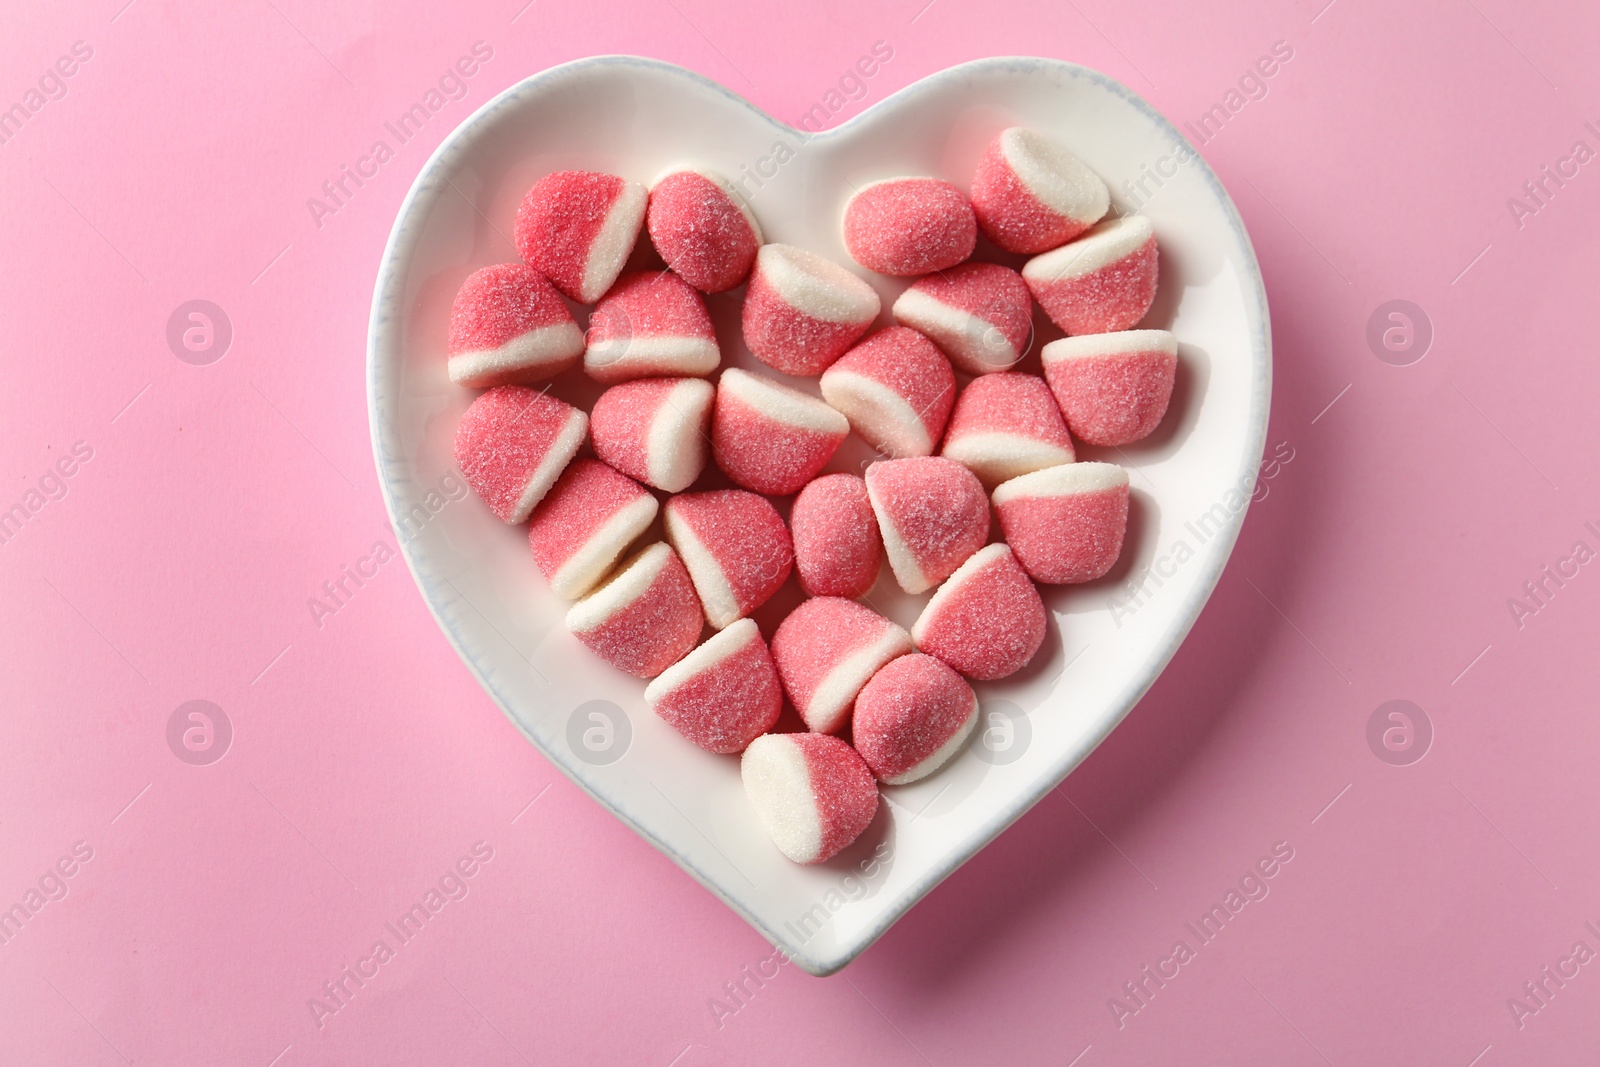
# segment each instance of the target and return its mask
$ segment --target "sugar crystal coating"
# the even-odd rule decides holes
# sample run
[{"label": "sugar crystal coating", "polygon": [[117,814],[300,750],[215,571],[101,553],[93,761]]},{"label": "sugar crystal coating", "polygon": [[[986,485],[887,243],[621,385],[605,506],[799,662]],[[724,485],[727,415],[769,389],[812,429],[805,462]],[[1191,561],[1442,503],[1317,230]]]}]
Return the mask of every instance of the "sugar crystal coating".
[{"label": "sugar crystal coating", "polygon": [[1038,471],[1005,482],[995,490],[994,501],[1001,528],[1019,563],[1034,580],[1051,585],[1092,581],[1106,574],[1119,557],[1124,539],[1129,509],[1129,481],[1127,472],[1113,463],[1085,462]]},{"label": "sugar crystal coating", "polygon": [[538,272],[520,263],[503,263],[480,268],[466,279],[453,301],[447,341],[448,371],[453,382],[475,389],[502,384],[530,384],[558,374],[573,366],[583,349],[582,334],[556,289]]},{"label": "sugar crystal coating", "polygon": [[1045,379],[1031,374],[1006,372],[973,379],[958,395],[941,453],[966,465],[987,487],[1038,469],[1074,462],[1075,452],[1068,430]]},{"label": "sugar crystal coating", "polygon": [[566,617],[567,628],[594,653],[621,670],[642,678],[652,678],[685,656],[695,646],[704,626],[703,612],[689,576],[677,554],[666,544],[655,542],[623,563],[597,588],[570,608]]},{"label": "sugar crystal coating", "polygon": [[980,159],[971,186],[972,205],[982,230],[996,245],[1009,252],[1032,254],[1043,252],[1065,243],[1099,220],[1109,208],[1109,190],[1101,179],[1061,145],[1037,132],[1014,126],[999,133]]},{"label": "sugar crystal coating", "polygon": [[820,386],[824,399],[848,418],[850,427],[874,447],[894,459],[933,454],[944,431],[955,397],[955,379],[949,363],[927,336],[907,327],[898,326],[878,331],[849,350],[822,374]]},{"label": "sugar crystal coating", "polygon": [[695,378],[650,378],[625,382],[607,389],[596,401],[590,419],[590,434],[596,454],[617,470],[665,492],[680,492],[697,480],[706,463],[711,406],[715,390],[711,383]]},{"label": "sugar crystal coating", "polygon": [[883,664],[912,650],[911,639],[904,629],[854,600],[818,596],[804,601],[781,622],[772,639],[772,653],[787,694],[809,729],[826,734],[840,731],[849,720],[857,692]]},{"label": "sugar crystal coating", "polygon": [[823,401],[765,377],[731,367],[722,374],[717,387],[712,423],[713,455],[719,467],[739,486],[778,497],[799,491],[829,461],[848,435],[850,425],[845,416]]},{"label": "sugar crystal coating", "polygon": [[749,614],[768,600],[787,579],[792,570],[793,552],[789,533],[777,511],[764,497],[742,490],[717,490],[680,494],[669,499],[664,508],[666,538],[686,564],[711,626],[720,629]]},{"label": "sugar crystal coating", "polygon": [[712,752],[722,754],[738,753],[775,724],[783,706],[780,684],[769,652],[754,622],[745,618],[728,626],[661,673],[645,690],[645,700],[654,712],[694,743]]},{"label": "sugar crystal coating", "polygon": [[854,260],[868,269],[893,276],[917,276],[947,269],[967,260],[975,247],[977,224],[966,196],[952,183],[929,177],[902,177],[875,182],[861,188],[849,200],[843,218],[843,240]]},{"label": "sugar crystal coating", "polygon": [[978,700],[967,680],[937,658],[918,652],[895,659],[874,674],[857,696],[852,729],[853,743],[873,773],[888,785],[908,784],[934,772],[958,752],[972,732],[977,718]]},{"label": "sugar crystal coating", "polygon": [[747,795],[763,826],[779,850],[796,863],[808,864],[826,861],[855,841],[874,819],[879,801],[877,784],[862,758],[847,743],[831,735],[803,733],[795,734],[765,734],[746,748],[741,765],[741,775]]},{"label": "sugar crystal coating", "polygon": [[701,294],[672,271],[641,271],[623,275],[599,301],[590,316],[583,359],[585,371],[594,380],[609,384],[636,378],[664,376],[702,376],[710,374],[720,364],[720,352],[714,328]]},{"label": "sugar crystal coating", "polygon": [[1127,216],[1103,221],[1072,242],[1030,259],[1021,272],[1034,296],[1051,320],[1070,335],[1131,330],[1148,311],[1154,300],[1158,277],[1158,251],[1151,222],[1141,216]]},{"label": "sugar crystal coating", "polygon": [[502,521],[513,524],[525,521],[582,444],[587,426],[587,415],[568,404],[525,386],[496,386],[479,395],[462,415],[454,440],[454,457],[468,484]]},{"label": "sugar crystal coating", "polygon": [[759,251],[742,306],[742,328],[745,344],[757,359],[783,373],[800,376],[817,376],[864,334],[880,310],[880,297],[870,285],[840,265],[808,251],[783,244],[765,244]]},{"label": "sugar crystal coating", "polygon": [[536,564],[558,596],[573,601],[590,591],[611,568],[620,555],[651,524],[660,506],[655,497],[633,480],[597,460],[579,458],[571,462],[533,512],[529,527],[529,545]]},{"label": "sugar crystal coating", "polygon": [[1064,338],[1046,345],[1041,351],[1045,377],[1072,432],[1083,441],[1101,446],[1118,446],[1139,441],[1154,431],[1167,411],[1177,372],[1176,340],[1170,332],[1159,330],[1135,330]]},{"label": "sugar crystal coating", "polygon": [[515,221],[514,240],[526,263],[542,272],[563,293],[579,303],[592,304],[611,287],[631,252],[644,220],[648,193],[643,185],[608,174],[584,171],[561,171],[544,176],[531,187],[521,203]]},{"label": "sugar crystal coating", "polygon": [[873,586],[883,559],[882,540],[863,478],[843,472],[819,477],[802,488],[793,502],[790,519],[796,566],[802,588],[809,596],[860,597]]},{"label": "sugar crystal coating", "polygon": [[903,292],[891,309],[896,322],[927,334],[959,370],[975,376],[1005,370],[1019,361],[1026,352],[1032,331],[1032,296],[1021,274],[1004,266],[990,263],[965,263],[948,270],[919,279]]},{"label": "sugar crystal coating", "polygon": [[944,457],[920,457],[872,463],[866,471],[865,480],[893,574],[905,593],[917,594],[939,584],[984,544],[988,536],[990,517],[987,497],[980,482],[965,466]]},{"label": "sugar crystal coating", "polygon": [[1025,666],[1041,646],[1046,632],[1046,613],[1039,593],[1006,544],[996,543],[977,552],[949,577],[929,601],[911,631],[917,650],[935,656],[970,679],[991,680],[1006,677]]},{"label": "sugar crystal coating", "polygon": [[747,278],[762,240],[759,226],[738,192],[722,176],[708,170],[682,169],[665,174],[651,188],[646,223],[653,244],[667,264],[691,285],[708,294],[735,288]]}]

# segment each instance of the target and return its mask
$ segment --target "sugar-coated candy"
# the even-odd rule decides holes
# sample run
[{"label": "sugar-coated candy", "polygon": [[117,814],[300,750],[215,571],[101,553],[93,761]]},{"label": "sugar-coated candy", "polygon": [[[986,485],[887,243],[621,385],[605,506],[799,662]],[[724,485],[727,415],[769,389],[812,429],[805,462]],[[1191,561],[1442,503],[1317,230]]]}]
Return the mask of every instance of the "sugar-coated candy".
[{"label": "sugar-coated candy", "polygon": [[677,550],[690,574],[709,622],[719,630],[753,611],[770,598],[791,574],[793,555],[791,540],[781,517],[764,497],[741,490],[717,490],[680,494],[669,499],[664,508],[665,539]]},{"label": "sugar-coated candy", "polygon": [[540,391],[521,386],[496,386],[479,395],[463,414],[455,434],[454,451],[456,462],[471,489],[505,522],[513,524],[524,522],[581,446],[589,419],[583,412]]},{"label": "sugar-coated candy", "polygon": [[761,735],[746,748],[740,766],[745,791],[762,824],[778,849],[793,862],[808,864],[823,862],[854,842],[870,824],[877,810],[880,795],[871,772],[856,751],[837,737],[812,732]]},{"label": "sugar-coated candy", "polygon": [[1120,555],[1126,529],[1129,504],[1129,479],[1125,469],[1110,463],[1082,462],[1034,472],[1005,482],[994,491],[993,499],[1004,536],[1024,569],[1035,580],[1049,585],[1091,581],[1107,573]]},{"label": "sugar-coated candy", "polygon": [[659,178],[650,190],[646,224],[653,244],[669,267],[702,293],[717,293],[736,287],[748,276],[762,241],[760,227],[741,196],[723,176],[705,169],[688,168],[671,171]]},{"label": "sugar-coated candy", "polygon": [[703,612],[689,576],[677,554],[665,543],[655,542],[623,562],[601,585],[572,606],[566,616],[566,626],[581,642],[612,666],[641,678],[652,678],[685,656],[695,646],[704,626]]},{"label": "sugar-coated candy", "polygon": [[592,304],[610,288],[630,255],[644,219],[649,194],[642,184],[605,173],[561,170],[539,179],[524,197],[515,219],[514,240],[526,263],[542,272],[565,295],[580,303]]},{"label": "sugar-coated candy", "polygon": [[529,545],[536,564],[558,596],[574,601],[590,591],[604,577],[624,551],[650,526],[660,506],[656,498],[638,483],[596,459],[577,458],[565,470],[532,513],[529,529]]},{"label": "sugar-coated candy", "polygon": [[875,776],[888,785],[907,784],[930,775],[956,754],[970,735],[977,720],[978,700],[969,683],[941,660],[921,652],[896,658],[874,674],[857,696],[852,727],[852,742]]},{"label": "sugar-coated candy", "polygon": [[447,340],[448,374],[455,383],[477,389],[503,384],[529,384],[559,374],[575,364],[583,349],[583,335],[556,289],[537,271],[519,263],[503,263],[480,268],[466,279],[453,301]]},{"label": "sugar-coated candy", "polygon": [[852,474],[838,473],[818,477],[800,490],[793,503],[789,520],[800,586],[809,596],[861,597],[873,586],[883,559],[882,539],[863,478]]},{"label": "sugar-coated candy", "polygon": [[1053,322],[1070,335],[1128,330],[1139,322],[1152,305],[1157,287],[1158,249],[1149,219],[1135,215],[1103,221],[1070,243],[1027,261],[1021,272],[1036,300]]},{"label": "sugar-coated candy", "polygon": [[759,251],[741,311],[744,343],[759,360],[782,373],[800,376],[817,376],[852,345],[869,327],[881,308],[879,295],[869,284],[840,265],[811,252],[784,244],[764,244]]},{"label": "sugar-coated candy", "polygon": [[931,177],[902,177],[877,181],[861,187],[848,201],[843,220],[843,238],[847,249],[856,262],[870,270],[894,276],[917,276],[947,269],[965,261],[974,251],[977,227],[972,207],[963,193],[951,183]]},{"label": "sugar-coated candy", "polygon": [[1075,453],[1069,432],[1045,379],[1031,374],[1008,372],[973,379],[959,394],[940,453],[969,467],[987,487],[1029,472],[1075,461]]},{"label": "sugar-coated candy", "polygon": [[835,733],[844,727],[849,720],[856,695],[879,668],[896,657],[913,651],[910,636],[903,628],[853,600],[834,597],[817,597],[804,600],[784,619],[773,635],[771,651],[786,693],[807,727],[817,733]]},{"label": "sugar-coated candy", "polygon": [[655,713],[695,744],[720,755],[738,753],[772,727],[781,713],[782,692],[771,656],[755,622],[744,618],[728,626],[661,673],[645,689],[645,700]]},{"label": "sugar-coated candy", "polygon": [[626,382],[607,389],[595,402],[590,419],[590,435],[596,454],[617,470],[665,492],[680,492],[694,482],[706,466],[709,422],[715,386],[699,378],[649,378]]},{"label": "sugar-coated candy", "polygon": [[829,461],[849,433],[850,425],[845,416],[822,400],[759,375],[731,367],[723,372],[717,387],[712,422],[713,455],[718,465],[735,483],[755,491],[779,496],[797,492]]},{"label": "sugar-coated candy", "polygon": [[1039,649],[1046,632],[1046,613],[1037,589],[1006,544],[996,542],[974,553],[934,594],[910,631],[917,650],[935,656],[970,679],[991,680],[1008,676],[1023,667]]},{"label": "sugar-coated candy", "polygon": [[599,301],[590,316],[583,361],[586,374],[605,385],[641,377],[709,375],[720,364],[720,351],[713,325],[702,296],[679,276],[669,271],[642,271],[624,275]]},{"label": "sugar-coated candy", "polygon": [[981,158],[972,181],[971,200],[979,225],[994,243],[1008,252],[1031,254],[1041,253],[1065,243],[1102,218],[1110,206],[1109,191],[1103,180],[1056,141],[1020,126],[1001,131]]},{"label": "sugar-coated candy", "polygon": [[1032,328],[1032,296],[1021,274],[1002,265],[989,263],[965,263],[946,271],[921,278],[907,288],[890,308],[897,323],[913,328],[930,337],[959,370],[975,376],[1006,370],[1020,360],[1026,352]]},{"label": "sugar-coated candy", "polygon": [[920,457],[876,462],[868,467],[864,477],[891,567],[900,587],[909,594],[921,593],[943,581],[986,542],[990,525],[988,498],[978,478],[961,463],[942,457]]},{"label": "sugar-coated candy", "polygon": [[821,375],[820,388],[826,403],[844,414],[851,428],[873,446],[892,458],[930,455],[936,449],[955,399],[955,380],[950,364],[929,338],[908,327],[896,326],[879,331],[850,349]]},{"label": "sugar-coated candy", "polygon": [[1177,345],[1173,334],[1163,330],[1132,330],[1070,337],[1049,343],[1041,351],[1045,377],[1072,432],[1080,439],[1094,445],[1118,446],[1144,439],[1158,426],[1170,402],[1177,370]]}]

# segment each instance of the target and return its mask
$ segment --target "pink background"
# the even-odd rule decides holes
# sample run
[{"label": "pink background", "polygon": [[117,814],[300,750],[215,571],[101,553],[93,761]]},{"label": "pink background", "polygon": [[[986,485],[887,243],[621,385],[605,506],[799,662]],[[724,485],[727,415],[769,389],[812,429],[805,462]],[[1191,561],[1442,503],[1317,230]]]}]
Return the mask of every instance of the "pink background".
[{"label": "pink background", "polygon": [[[10,106],[80,40],[93,54],[0,150],[0,335],[7,385],[0,395],[0,510],[22,502],[64,453],[93,451],[0,549],[0,908],[45,882],[58,894],[0,949],[0,1062],[11,1064],[742,1063],[1357,1064],[1575,1064],[1600,1050],[1600,966],[1582,966],[1538,1006],[1522,989],[1600,929],[1600,733],[1595,726],[1600,568],[1584,566],[1519,625],[1507,601],[1600,530],[1591,319],[1599,258],[1600,164],[1588,164],[1518,222],[1507,202],[1582,140],[1600,150],[1600,17],[1591,4],[1229,2],[1217,4],[822,2],[776,12],[689,0],[382,5],[260,0],[213,13],[163,0],[12,6],[0,35],[0,106]],[[319,628],[306,601],[381,540],[393,546],[370,455],[362,365],[370,295],[383,242],[407,186],[440,138],[493,93],[549,65],[594,53],[646,53],[696,69],[792,122],[880,39],[895,53],[837,121],[938,69],[983,55],[1042,54],[1113,73],[1179,122],[1196,120],[1281,40],[1292,57],[1204,148],[1250,225],[1274,309],[1277,386],[1268,447],[1292,451],[1256,505],[1212,603],[1153,692],[1080,770],[836,978],[814,980],[790,966],[737,1002],[724,989],[771,949],[721,904],[553,771],[490,703],[449,649],[398,558]],[[305,204],[479,40],[494,53],[454,100],[319,229]],[[306,1004],[477,841],[494,854],[421,933],[320,1027]],[[1294,851],[1269,888],[1120,1026],[1109,1004],[1196,919],[1279,841]],[[235,331],[226,357],[203,367],[179,361],[165,341],[168,315],[195,297],[222,305]],[[225,759],[192,767],[168,750],[167,719],[192,698],[219,704],[235,732]],[[1367,318],[1392,298],[1420,304],[1435,334],[1422,361],[1394,367],[1368,349]],[[1367,719],[1389,699],[1415,701],[1435,730],[1425,759],[1394,767],[1368,748]],[[47,876],[78,841],[93,856],[61,882]]]}]

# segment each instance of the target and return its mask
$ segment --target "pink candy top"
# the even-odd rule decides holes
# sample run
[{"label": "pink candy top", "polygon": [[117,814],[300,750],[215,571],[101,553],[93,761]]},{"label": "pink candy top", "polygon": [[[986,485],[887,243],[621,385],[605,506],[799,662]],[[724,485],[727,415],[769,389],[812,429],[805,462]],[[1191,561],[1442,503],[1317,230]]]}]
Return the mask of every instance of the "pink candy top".
[{"label": "pink candy top", "polygon": [[1008,676],[1023,667],[1041,647],[1046,631],[1046,613],[1037,589],[1005,544],[994,544],[974,555],[935,594],[911,631],[918,650],[935,656],[970,679],[991,680]]},{"label": "pink candy top", "polygon": [[[716,754],[739,753],[755,738],[773,726],[781,712],[782,693],[771,656],[755,625],[745,620],[716,635],[685,659],[659,677],[654,685],[667,690],[656,694],[652,706],[657,713],[692,742]],[[696,658],[710,653],[711,662],[696,669]],[[675,677],[682,669],[684,677]]]},{"label": "pink candy top", "polygon": [[831,735],[806,733],[786,736],[801,748],[810,777],[822,831],[822,846],[815,862],[822,862],[854,842],[871,822],[877,811],[879,800],[877,784],[864,761],[849,744]]},{"label": "pink candy top", "polygon": [[556,289],[537,271],[522,264],[504,263],[481,268],[468,277],[455,297],[451,312],[446,354],[492,350],[534,329],[574,321]]},{"label": "pink candy top", "polygon": [[1003,372],[974,379],[958,396],[948,429],[947,442],[969,434],[992,433],[1014,434],[1062,448],[1070,458],[1073,454],[1073,445],[1066,425],[1045,380],[1035,375],[1015,372]]},{"label": "pink candy top", "polygon": [[549,579],[625,508],[650,498],[651,494],[636,482],[597,459],[578,458],[573,460],[551,488],[532,515],[529,530],[530,549],[540,571]]},{"label": "pink candy top", "polygon": [[965,195],[950,182],[928,177],[909,177],[884,180],[864,187],[848,202],[843,221],[843,241],[854,259],[868,269],[895,276],[916,276],[950,268],[967,259],[974,250],[978,225]]},{"label": "pink candy top", "polygon": [[960,368],[975,375],[1006,369],[1026,353],[1032,330],[1032,296],[1022,276],[1012,269],[993,263],[966,263],[918,280],[903,293],[892,309],[898,321],[928,333]]},{"label": "pink candy top", "polygon": [[505,385],[489,389],[477,397],[463,415],[457,429],[454,446],[456,461],[469,485],[503,521],[522,522],[533,505],[525,498],[531,484],[540,477],[552,482],[580,443],[587,419],[579,410],[542,392],[522,386]]},{"label": "pink candy top", "polygon": [[713,557],[726,580],[741,611],[747,613],[766,601],[787,579],[792,570],[793,554],[789,533],[776,509],[762,496],[741,490],[717,490],[676,495],[667,501],[666,511],[684,524]]},{"label": "pink candy top", "polygon": [[[899,583],[909,592],[918,593],[948,576],[987,540],[990,523],[989,500],[976,476],[958,462],[941,457],[919,457],[874,463],[866,469],[866,482]],[[896,559],[896,548],[890,539],[898,539],[910,560]],[[901,573],[909,561],[920,574]]]},{"label": "pink candy top", "polygon": [[855,475],[840,473],[822,476],[806,485],[795,498],[789,518],[801,588],[810,596],[860,597],[873,586],[883,559],[882,542],[863,479]]},{"label": "pink candy top", "polygon": [[936,754],[970,722],[976,711],[976,698],[970,685],[957,673],[937,658],[919,652],[897,658],[880,669],[858,694],[852,732],[853,744],[876,776],[888,782],[903,777]]},{"label": "pink candy top", "polygon": [[[532,186],[519,207],[515,222],[514,239],[519,251],[530,266],[537,268],[568,296],[579,302],[594,302],[602,293],[585,291],[592,281],[588,274],[591,257],[605,229],[613,206],[625,195],[629,183],[618,176],[588,171],[562,171],[547,175]],[[626,247],[611,251],[624,261],[637,235],[626,236]]]},{"label": "pink candy top", "polygon": [[622,275],[591,312],[587,341],[591,347],[643,337],[678,337],[716,340],[714,328],[703,298],[683,279],[670,271],[636,271]]},{"label": "pink candy top", "polygon": [[756,223],[723,182],[691,169],[666,174],[651,190],[646,224],[653,244],[667,264],[695,288],[708,293],[727,291],[743,282],[752,268],[761,240]]},{"label": "pink candy top", "polygon": [[[826,397],[828,380],[842,374],[854,374],[881,384],[905,401],[909,411],[921,424],[926,435],[924,455],[937,448],[956,398],[955,378],[950,363],[926,336],[909,327],[895,326],[878,331],[849,350],[824,373],[824,392]],[[899,451],[863,423],[854,427],[872,444],[894,455],[917,455],[917,451]]]}]

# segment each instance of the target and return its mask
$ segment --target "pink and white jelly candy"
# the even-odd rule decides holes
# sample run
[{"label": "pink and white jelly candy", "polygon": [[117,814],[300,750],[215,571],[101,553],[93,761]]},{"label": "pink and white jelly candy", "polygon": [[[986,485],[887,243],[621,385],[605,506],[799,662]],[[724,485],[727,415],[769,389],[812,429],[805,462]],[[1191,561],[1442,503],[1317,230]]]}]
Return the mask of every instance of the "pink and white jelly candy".
[{"label": "pink and white jelly candy", "polygon": [[709,751],[721,754],[738,753],[772,727],[781,713],[782,691],[770,654],[755,622],[744,618],[728,626],[661,673],[645,689],[645,700],[655,713],[691,741]]},{"label": "pink and white jelly candy", "polygon": [[790,537],[781,517],[764,497],[741,490],[715,490],[675,495],[664,506],[665,536],[686,565],[711,625],[719,630],[753,611],[767,601],[787,579],[792,569],[793,552]]},{"label": "pink and white jelly candy", "polygon": [[559,374],[575,364],[583,349],[583,335],[557,291],[540,273],[522,264],[506,263],[481,268],[466,279],[455,298],[451,312],[447,342],[448,372],[453,382],[476,389],[502,384],[529,384]]},{"label": "pink and white jelly candy", "polygon": [[870,285],[840,265],[808,251],[784,244],[764,244],[759,251],[741,311],[744,343],[759,360],[782,373],[800,376],[817,376],[866,332],[880,310],[880,297]]},{"label": "pink and white jelly candy", "polygon": [[1072,432],[1087,444],[1118,446],[1140,440],[1152,433],[1165,414],[1171,397],[1177,370],[1176,339],[1165,330],[1134,330],[1063,338],[1046,345],[1041,351],[1045,377]]},{"label": "pink and white jelly candy", "polygon": [[571,463],[532,513],[529,529],[529,545],[536,564],[558,596],[573,601],[587,593],[604,577],[627,547],[649,527],[660,507],[656,498],[638,483],[598,461],[579,457]]},{"label": "pink and white jelly candy", "polygon": [[883,557],[882,540],[863,478],[852,474],[838,473],[816,478],[800,490],[793,503],[789,520],[800,586],[810,596],[860,597],[874,585]]},{"label": "pink and white jelly candy", "polygon": [[689,575],[675,551],[658,541],[625,560],[609,578],[570,608],[565,619],[568,630],[593,652],[618,669],[641,678],[652,678],[685,656],[695,646],[704,627],[703,612]]},{"label": "pink and white jelly candy", "polygon": [[709,375],[720,364],[720,351],[710,316],[700,294],[671,271],[644,271],[623,275],[591,312],[583,361],[586,374],[605,385],[642,377]]},{"label": "pink and white jelly candy", "polygon": [[1143,216],[1129,216],[1102,221],[1074,241],[1028,260],[1021,272],[1036,300],[1053,322],[1070,335],[1122,331],[1134,327],[1150,309],[1157,289],[1158,253],[1152,225]]},{"label": "pink and white jelly candy", "polygon": [[737,287],[748,276],[762,241],[760,226],[736,190],[722,175],[703,169],[678,169],[661,176],[650,190],[646,224],[653,244],[668,266],[701,292],[716,293]]},{"label": "pink and white jelly candy", "polygon": [[845,416],[818,398],[734,367],[724,371],[717,386],[712,423],[713,454],[719,467],[737,484],[755,491],[779,496],[797,492],[829,461],[849,433],[850,425]]},{"label": "pink and white jelly candy", "polygon": [[1046,630],[1046,614],[1039,592],[1005,543],[995,543],[973,554],[934,594],[910,631],[917,650],[934,656],[971,679],[990,680],[1005,677],[1024,667],[1042,645]]},{"label": "pink and white jelly candy", "polygon": [[869,768],[851,746],[834,736],[811,733],[765,734],[746,747],[741,763],[741,775],[747,795],[769,837],[783,854],[796,863],[809,864],[826,861],[855,841],[874,819],[879,801],[878,787]]},{"label": "pink and white jelly candy", "polygon": [[590,418],[590,437],[597,455],[617,470],[665,492],[684,490],[698,478],[706,463],[710,411],[716,387],[699,378],[649,378],[626,382],[607,389],[595,402]]},{"label": "pink and white jelly candy", "polygon": [[1018,362],[1026,352],[1032,329],[1032,297],[1026,283],[1018,272],[993,263],[965,263],[948,270],[919,279],[903,292],[890,309],[895,320],[930,337],[959,370],[976,376],[1004,370]]},{"label": "pink and white jelly candy", "polygon": [[584,171],[561,171],[544,176],[531,187],[521,203],[515,221],[514,240],[526,263],[542,272],[563,293],[579,303],[592,304],[611,287],[631,253],[644,219],[648,195],[644,185],[609,174]]},{"label": "pink and white jelly candy", "polygon": [[978,227],[968,198],[952,183],[929,177],[901,177],[874,182],[859,189],[849,200],[843,218],[843,240],[853,259],[867,269],[894,276],[916,276],[944,270],[963,262],[973,253]]},{"label": "pink and white jelly candy", "polygon": [[990,524],[988,500],[980,481],[965,466],[944,457],[921,457],[875,462],[866,469],[865,480],[893,574],[904,592],[918,594],[940,583],[986,543]]},{"label": "pink and white jelly candy", "polygon": [[1069,432],[1045,379],[1031,374],[1008,372],[976,378],[958,395],[941,452],[971,469],[988,487],[1029,472],[1075,461],[1075,453]]},{"label": "pink and white jelly candy", "polygon": [[454,440],[454,458],[469,485],[502,521],[513,524],[524,522],[581,446],[589,420],[583,412],[544,393],[523,386],[507,385],[494,387],[479,395],[462,415]]},{"label": "pink and white jelly candy", "polygon": [[1069,241],[1104,216],[1110,205],[1109,190],[1098,176],[1062,146],[1043,135],[1019,126],[1001,131],[980,159],[971,186],[972,204],[982,230],[996,245],[1009,252],[1032,254],[1046,251]]},{"label": "pink and white jelly candy", "polygon": [[804,601],[782,621],[773,635],[771,651],[786,693],[809,730],[821,733],[836,733],[848,723],[857,693],[882,665],[913,650],[910,637],[903,628],[853,600],[834,597],[816,597]]},{"label": "pink and white jelly candy", "polygon": [[955,381],[951,366],[931,340],[915,330],[897,325],[877,332],[849,350],[822,374],[819,387],[828,404],[845,415],[850,427],[875,448],[893,458],[931,455],[936,449],[955,399]]},{"label": "pink and white jelly candy", "polygon": [[889,785],[907,784],[932,774],[958,752],[971,733],[977,720],[978,700],[967,680],[937,658],[919,652],[894,659],[872,676],[857,696],[851,732],[854,746],[877,778]]},{"label": "pink and white jelly candy", "polygon": [[993,499],[1003,533],[1023,568],[1033,579],[1050,585],[1091,581],[1107,573],[1119,557],[1126,530],[1129,505],[1129,479],[1126,470],[1112,463],[1083,462],[1038,471],[1004,482],[994,492]]}]

